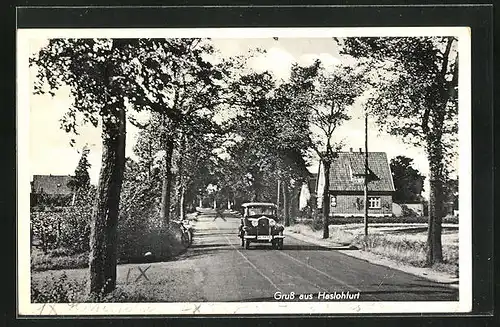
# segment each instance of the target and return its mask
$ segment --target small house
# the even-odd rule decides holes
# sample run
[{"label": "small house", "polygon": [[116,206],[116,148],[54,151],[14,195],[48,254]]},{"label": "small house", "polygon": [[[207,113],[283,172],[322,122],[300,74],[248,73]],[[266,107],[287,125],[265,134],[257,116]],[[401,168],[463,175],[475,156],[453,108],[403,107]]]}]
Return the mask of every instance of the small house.
[{"label": "small house", "polygon": [[32,185],[32,193],[37,194],[60,195],[68,195],[72,194],[72,190],[68,185],[72,178],[70,175],[34,175]]},{"label": "small house", "polygon": [[[360,148],[359,152],[351,150],[347,152],[339,152],[337,157],[331,162],[329,181],[330,207],[330,215],[344,217],[356,217],[364,215],[365,154]],[[368,152],[368,215],[372,217],[392,215],[392,195],[395,190],[388,159],[386,153],[382,152]],[[318,208],[322,208],[322,200],[324,185],[324,174],[322,166],[320,165],[316,188]]]},{"label": "small house", "polygon": [[74,200],[74,193],[68,185],[72,177],[68,175],[34,175],[31,184],[30,204],[33,206],[44,203],[50,203],[54,205],[64,206],[70,203]]}]

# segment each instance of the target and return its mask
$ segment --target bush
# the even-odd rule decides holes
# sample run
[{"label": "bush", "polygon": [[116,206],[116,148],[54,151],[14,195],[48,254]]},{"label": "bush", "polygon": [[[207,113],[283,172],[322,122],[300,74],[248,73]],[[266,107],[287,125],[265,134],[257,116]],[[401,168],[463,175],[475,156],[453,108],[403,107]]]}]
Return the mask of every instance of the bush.
[{"label": "bush", "polygon": [[61,229],[61,234],[59,238],[59,246],[65,247],[72,250],[76,253],[81,253],[89,251],[90,231],[90,224],[92,212],[92,207],[88,206],[81,206],[77,207],[72,207],[64,212],[64,220]]},{"label": "bush", "polygon": [[62,247],[75,253],[81,253],[89,251],[90,223],[92,208],[89,206],[75,206],[63,208],[52,208],[45,211],[31,212],[31,225],[33,238],[37,240],[39,245],[45,253],[52,249]]},{"label": "bush", "polygon": [[179,225],[172,223],[168,228],[160,229],[136,229],[127,233],[121,230],[118,237],[118,255],[121,262],[138,262],[146,260],[144,256],[145,252],[150,252],[154,255],[150,260],[165,260],[170,259],[184,250],[185,246],[182,241],[182,232]]},{"label": "bush", "polygon": [[31,255],[31,267],[32,271],[58,270],[61,269],[71,269],[84,268],[88,267],[89,257],[89,253],[87,252],[75,254],[73,251],[66,249],[63,248],[59,249],[49,250],[46,254],[33,248]]},{"label": "bush", "polygon": [[[63,195],[57,194],[45,194],[47,193],[35,194],[31,193],[31,198],[30,196],[31,203],[31,207],[43,208],[44,207],[57,207],[66,206],[70,205],[72,200],[73,196],[72,194],[67,194]],[[34,209],[37,210],[39,209]]]},{"label": "bush", "polygon": [[[42,201],[36,206],[31,208],[30,218],[32,238],[32,244],[35,239],[46,254],[49,250],[62,247],[77,253],[89,252],[90,223],[92,211],[92,204],[95,197],[95,188],[91,187],[77,193],[75,197],[75,205],[63,207],[57,205],[61,203],[51,201]],[[63,204],[68,206],[67,200]]]},{"label": "bush", "polygon": [[64,273],[58,277],[56,277],[52,274],[43,281],[41,285],[35,285],[32,281],[31,286],[31,303],[62,303],[79,302],[83,297],[83,293],[85,290],[85,284],[74,280],[68,281],[67,275]]},{"label": "bush", "polygon": [[148,183],[131,179],[124,181],[121,197],[121,201],[122,205],[118,227],[118,255],[121,262],[137,262],[145,260],[144,254],[150,251],[153,255],[149,260],[162,260],[169,259],[178,254],[185,249],[181,239],[182,233],[179,225],[175,223],[171,223],[167,228],[162,227],[162,223],[158,210],[160,202],[159,196],[161,193],[161,184],[156,179]]},{"label": "bush", "polygon": [[323,217],[319,216],[314,218],[313,218],[311,226],[312,229],[316,231],[321,230],[323,230],[323,224],[324,226]]},{"label": "bush", "polygon": [[413,218],[418,217],[418,215],[415,211],[411,209],[406,205],[405,204],[401,204],[402,212],[403,217],[409,217]]}]

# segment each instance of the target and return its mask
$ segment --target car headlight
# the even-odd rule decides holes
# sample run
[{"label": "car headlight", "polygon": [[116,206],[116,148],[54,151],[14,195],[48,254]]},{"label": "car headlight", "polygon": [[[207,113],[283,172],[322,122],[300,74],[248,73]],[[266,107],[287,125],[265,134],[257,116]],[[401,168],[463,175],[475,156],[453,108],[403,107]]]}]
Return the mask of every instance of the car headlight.
[{"label": "car headlight", "polygon": [[258,225],[258,221],[256,220],[252,220],[251,223],[253,227],[257,227]]},{"label": "car headlight", "polygon": [[269,219],[269,225],[271,226],[275,226],[276,225],[276,221],[273,219]]}]

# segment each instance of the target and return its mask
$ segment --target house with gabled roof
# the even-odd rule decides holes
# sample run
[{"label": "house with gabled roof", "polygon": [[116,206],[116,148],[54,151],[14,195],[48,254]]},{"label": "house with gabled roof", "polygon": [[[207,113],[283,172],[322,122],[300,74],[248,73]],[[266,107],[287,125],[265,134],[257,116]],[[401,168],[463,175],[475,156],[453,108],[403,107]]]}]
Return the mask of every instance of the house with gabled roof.
[{"label": "house with gabled roof", "polygon": [[72,180],[72,176],[68,175],[33,175],[32,188],[32,193],[37,194],[62,195],[69,195],[73,193],[71,189],[67,184]]},{"label": "house with gabled roof", "polygon": [[57,205],[66,205],[70,203],[70,201],[74,201],[75,197],[73,190],[68,185],[72,178],[70,175],[33,175],[33,179],[31,183],[31,187],[30,202],[31,206],[35,206],[41,203],[60,203]]},{"label": "house with gabled roof", "polygon": [[[339,152],[337,158],[331,162],[329,182],[330,182],[329,192],[330,196],[330,215],[334,216],[349,217],[364,216],[364,189],[365,167],[365,154],[360,148],[359,152],[351,150],[348,152]],[[368,215],[373,217],[380,216],[392,216],[392,195],[395,190],[388,159],[386,153],[382,152],[368,152]],[[322,207],[322,199],[324,184],[324,174],[320,165],[316,187],[318,208]]]}]

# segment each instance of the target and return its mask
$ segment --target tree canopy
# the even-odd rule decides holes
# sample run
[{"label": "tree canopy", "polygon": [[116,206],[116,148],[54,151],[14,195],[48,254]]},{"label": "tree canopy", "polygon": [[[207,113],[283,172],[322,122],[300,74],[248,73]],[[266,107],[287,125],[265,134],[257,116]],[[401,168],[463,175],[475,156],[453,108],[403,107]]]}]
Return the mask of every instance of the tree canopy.
[{"label": "tree canopy", "polygon": [[424,188],[424,183],[425,177],[418,170],[413,167],[413,159],[400,155],[390,160],[390,167],[393,179],[395,190],[393,197],[393,201],[397,203],[404,203],[421,202],[422,198],[421,194]]}]

